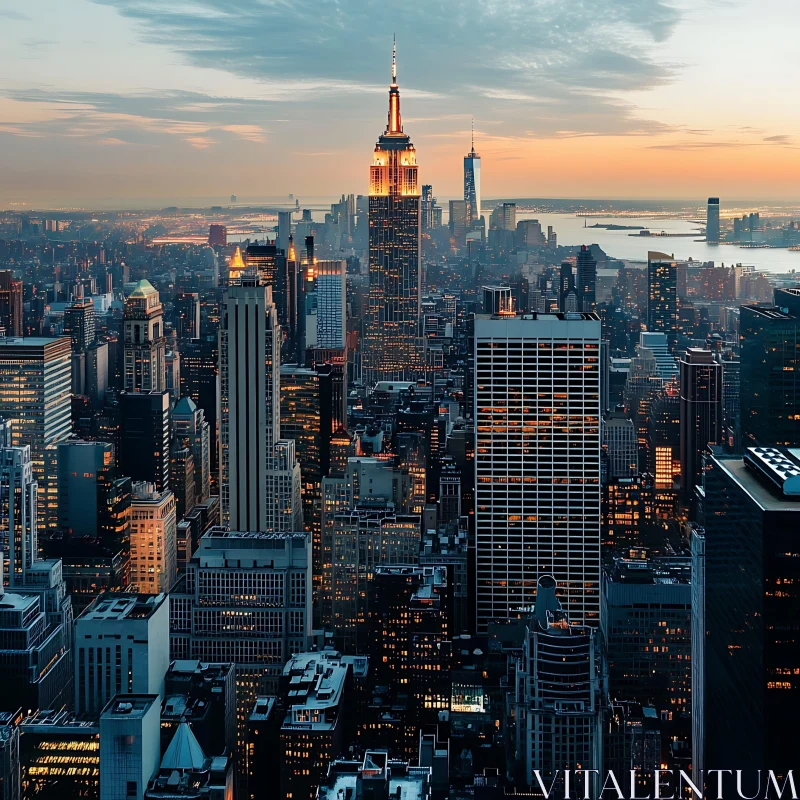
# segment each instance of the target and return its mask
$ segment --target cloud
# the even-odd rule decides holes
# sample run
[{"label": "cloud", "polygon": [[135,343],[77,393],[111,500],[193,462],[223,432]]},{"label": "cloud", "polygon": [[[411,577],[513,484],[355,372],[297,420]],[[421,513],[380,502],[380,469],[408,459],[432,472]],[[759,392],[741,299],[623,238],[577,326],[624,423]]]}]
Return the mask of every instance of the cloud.
[{"label": "cloud", "polygon": [[[414,0],[399,8],[396,4],[358,0],[294,0],[290,3],[253,0],[197,0],[155,3],[150,0],[95,0],[127,16],[146,40],[169,48],[191,65],[222,70],[260,82],[270,103],[314,100],[316,104],[330,104],[334,95],[344,114],[363,114],[363,107],[353,95],[386,92],[391,46],[388,30],[397,32],[399,80],[404,98],[414,99],[416,117],[473,113],[489,118],[501,114],[515,133],[534,128],[542,136],[566,128],[591,133],[659,132],[666,126],[640,118],[637,108],[619,98],[620,93],[651,88],[672,81],[681,67],[663,59],[661,44],[667,41],[684,13],[667,0]],[[538,108],[551,109],[545,117],[540,116]]]},{"label": "cloud", "polygon": [[[207,148],[219,142],[210,133],[224,133],[244,142],[263,143],[267,137],[265,125],[263,104],[244,98],[219,98],[184,92],[121,94],[82,92],[59,92],[39,89],[24,91],[8,91],[3,95],[14,104],[15,113],[25,117],[25,106],[30,110],[29,119],[8,121],[0,119],[0,132],[15,136],[39,137],[56,133],[69,138],[93,138],[102,144],[137,143],[135,137],[166,135],[181,138],[194,148]],[[258,115],[262,122],[252,121],[253,114]],[[216,118],[211,114],[216,109]]]}]

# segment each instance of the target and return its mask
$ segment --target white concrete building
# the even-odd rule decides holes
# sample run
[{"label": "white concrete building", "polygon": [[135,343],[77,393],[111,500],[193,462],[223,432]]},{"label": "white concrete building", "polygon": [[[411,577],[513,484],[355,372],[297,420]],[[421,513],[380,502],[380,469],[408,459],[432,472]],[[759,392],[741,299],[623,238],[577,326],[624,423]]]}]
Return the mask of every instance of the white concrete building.
[{"label": "white concrete building", "polygon": [[158,695],[146,694],[136,694],[126,696],[116,695],[100,715],[100,800],[143,800],[150,781],[157,771],[160,763],[160,713],[161,699]]},{"label": "white concrete building", "polygon": [[474,399],[476,429],[475,464],[477,632],[486,633],[488,620],[508,617],[517,607],[530,605],[535,599],[537,578],[547,574],[555,575],[561,600],[573,623],[597,625],[600,606],[600,379],[599,358],[601,323],[595,313],[538,313],[514,317],[476,316],[474,339],[475,370]]},{"label": "white concrete building", "polygon": [[142,694],[163,696],[165,676],[170,663],[169,642],[169,599],[167,595],[148,596],[131,594],[107,593],[96,599],[75,622],[74,646],[75,650],[75,707],[78,714],[99,715],[113,697],[122,694]]}]

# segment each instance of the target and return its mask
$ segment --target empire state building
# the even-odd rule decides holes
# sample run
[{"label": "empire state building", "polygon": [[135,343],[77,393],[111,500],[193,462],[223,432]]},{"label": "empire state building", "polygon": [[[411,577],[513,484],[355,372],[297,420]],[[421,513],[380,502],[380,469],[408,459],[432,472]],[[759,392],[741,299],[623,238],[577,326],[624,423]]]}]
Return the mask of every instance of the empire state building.
[{"label": "empire state building", "polygon": [[420,192],[415,149],[402,127],[396,65],[396,52],[393,48],[392,81],[389,91],[389,111],[387,128],[377,141],[370,173],[369,206],[369,295],[362,366],[364,383],[370,390],[380,381],[414,381],[424,373],[424,349],[419,333],[420,319]]}]

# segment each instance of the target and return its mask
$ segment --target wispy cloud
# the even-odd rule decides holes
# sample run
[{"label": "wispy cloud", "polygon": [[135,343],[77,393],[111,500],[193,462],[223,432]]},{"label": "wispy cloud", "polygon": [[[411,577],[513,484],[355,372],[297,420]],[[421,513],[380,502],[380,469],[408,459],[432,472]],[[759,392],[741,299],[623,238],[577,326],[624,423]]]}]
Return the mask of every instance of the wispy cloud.
[{"label": "wispy cloud", "polygon": [[[34,118],[30,121],[0,121],[0,133],[16,136],[43,136],[56,133],[70,138],[96,138],[99,143],[132,143],[128,138],[117,135],[122,132],[180,137],[194,148],[208,148],[219,141],[209,134],[224,133],[243,141],[262,143],[266,141],[267,131],[264,125],[251,121],[251,114],[258,109],[263,117],[263,107],[254,101],[237,98],[216,98],[189,93],[147,93],[120,95],[83,92],[60,92],[41,90],[6,92],[5,96],[14,102],[17,109],[24,109],[27,103]],[[182,105],[183,111],[180,116],[176,114],[176,99],[187,100]]]}]

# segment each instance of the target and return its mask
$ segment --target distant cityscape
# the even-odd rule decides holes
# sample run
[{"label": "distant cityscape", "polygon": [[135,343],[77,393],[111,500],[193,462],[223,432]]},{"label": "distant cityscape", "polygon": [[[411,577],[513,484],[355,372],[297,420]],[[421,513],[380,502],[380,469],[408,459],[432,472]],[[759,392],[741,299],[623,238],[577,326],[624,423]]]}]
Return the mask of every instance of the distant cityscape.
[{"label": "distant cityscape", "polygon": [[[505,797],[767,797],[794,796],[795,722],[800,703],[800,276],[772,267],[761,250],[800,250],[800,210],[744,207],[713,196],[692,204],[483,197],[480,137],[464,143],[462,198],[439,201],[403,120],[396,56],[393,51],[386,124],[354,192],[323,208],[289,196],[282,202],[152,210],[5,210],[0,221],[0,800],[87,798],[99,800],[492,800]],[[641,249],[639,259],[611,252],[614,240]],[[583,221],[565,236],[551,215]],[[675,258],[683,240],[704,258]]]}]

